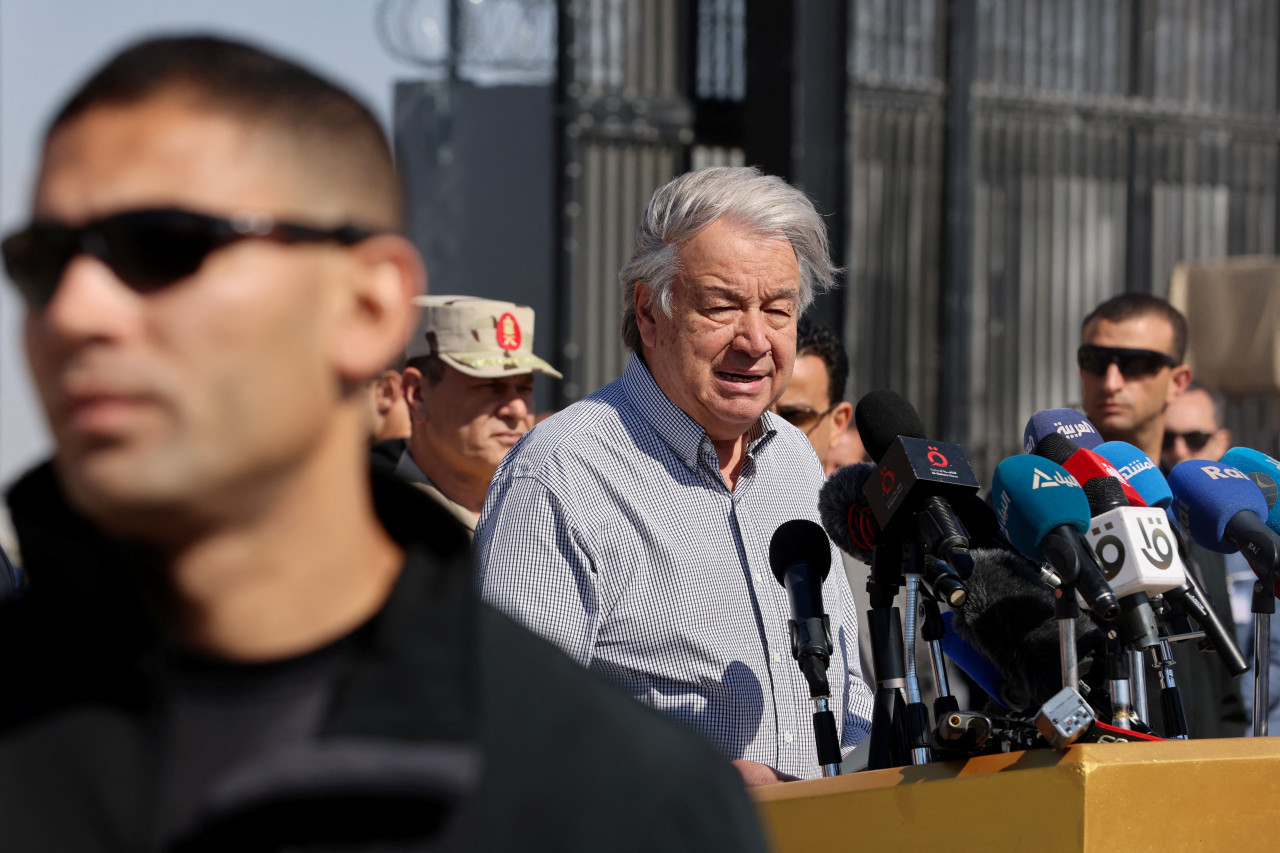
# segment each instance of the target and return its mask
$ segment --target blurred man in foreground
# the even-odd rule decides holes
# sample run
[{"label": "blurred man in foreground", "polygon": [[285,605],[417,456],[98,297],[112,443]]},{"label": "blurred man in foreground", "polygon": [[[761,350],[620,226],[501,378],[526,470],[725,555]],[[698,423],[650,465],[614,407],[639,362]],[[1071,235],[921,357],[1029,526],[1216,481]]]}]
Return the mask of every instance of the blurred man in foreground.
[{"label": "blurred man in foreground", "polygon": [[513,303],[465,296],[427,296],[415,300],[423,309],[418,328],[408,345],[404,384],[412,427],[411,439],[396,468],[396,474],[426,492],[473,532],[493,475],[504,455],[533,425],[534,373],[561,378],[561,374],[533,353],[534,313],[531,308]]},{"label": "blurred man in foreground", "polygon": [[398,229],[401,202],[388,148],[374,117],[349,95],[303,68],[244,45],[197,37],[146,41],[113,58],[65,105],[47,133],[30,225],[2,243],[6,269],[25,299],[27,356],[57,445],[56,460],[25,477],[8,495],[31,580],[29,593],[0,614],[0,641],[11,650],[0,717],[0,815],[6,846],[16,850],[285,849],[564,849],[709,847],[725,839],[760,848],[740,782],[702,743],[584,675],[561,655],[474,599],[466,533],[428,499],[391,479],[370,483],[367,383],[402,347],[412,325],[409,300],[423,285],[422,263]]},{"label": "blurred man in foreground", "polygon": [[[806,436],[769,410],[785,391],[795,361],[797,317],[832,276],[824,225],[808,198],[781,180],[748,168],[716,167],[683,174],[655,192],[638,229],[636,251],[620,274],[624,295],[623,340],[634,353],[623,376],[541,424],[506,455],[495,477],[477,533],[477,558],[483,596],[648,704],[712,739],[752,785],[819,775],[808,686],[791,654],[789,597],[770,571],[770,540],[780,524],[797,517],[818,521],[817,499],[823,473]],[[828,672],[842,751],[847,752],[868,733],[872,698],[858,666],[854,603],[842,572],[831,571],[821,591],[835,645]],[[834,565],[839,552],[822,537]]]}]

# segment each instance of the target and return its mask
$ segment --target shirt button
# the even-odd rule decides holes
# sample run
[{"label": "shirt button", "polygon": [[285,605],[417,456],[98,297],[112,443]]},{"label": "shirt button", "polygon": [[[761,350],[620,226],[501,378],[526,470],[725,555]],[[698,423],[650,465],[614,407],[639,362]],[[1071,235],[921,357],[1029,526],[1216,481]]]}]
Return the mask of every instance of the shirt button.
[{"label": "shirt button", "polygon": [[792,733],[788,731],[784,733],[784,739],[786,744],[791,744],[793,738]]},{"label": "shirt button", "polygon": [[776,650],[771,652],[771,656],[774,663],[780,663],[781,659],[779,654]]},{"label": "shirt button", "polygon": [[757,583],[761,583],[761,575],[759,571],[752,569],[752,575],[754,579]]}]

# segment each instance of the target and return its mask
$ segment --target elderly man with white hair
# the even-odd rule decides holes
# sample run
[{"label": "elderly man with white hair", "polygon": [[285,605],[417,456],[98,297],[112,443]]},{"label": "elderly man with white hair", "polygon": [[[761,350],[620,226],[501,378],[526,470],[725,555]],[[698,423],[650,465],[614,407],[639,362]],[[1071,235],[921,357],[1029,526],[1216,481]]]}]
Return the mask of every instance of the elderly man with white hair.
[{"label": "elderly man with white hair", "polygon": [[[789,598],[770,572],[769,547],[774,530],[793,517],[818,521],[816,498],[824,471],[806,435],[769,410],[787,386],[795,362],[797,317],[833,277],[824,225],[807,197],[783,181],[749,168],[716,167],[683,174],[656,192],[639,224],[637,249],[620,274],[624,297],[623,338],[634,354],[622,377],[541,424],[510,451],[495,475],[475,540],[483,596],[640,700],[711,738],[752,785],[819,775],[808,687],[791,654]],[[828,673],[844,753],[867,734],[873,698],[859,671],[855,605],[842,571],[828,574],[822,592],[834,646]]]}]

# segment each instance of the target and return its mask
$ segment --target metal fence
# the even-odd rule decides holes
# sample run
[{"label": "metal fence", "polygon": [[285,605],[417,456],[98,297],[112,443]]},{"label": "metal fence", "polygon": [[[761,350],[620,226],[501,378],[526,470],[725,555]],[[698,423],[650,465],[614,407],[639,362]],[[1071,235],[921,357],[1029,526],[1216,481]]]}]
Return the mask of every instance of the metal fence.
[{"label": "metal fence", "polygon": [[[786,17],[774,0],[558,0],[555,25],[556,147],[556,259],[553,330],[564,373],[558,404],[574,400],[617,376],[626,362],[617,331],[621,309],[616,274],[631,252],[637,219],[653,189],[687,168],[715,163],[773,162],[794,136],[766,138],[760,101],[787,105],[775,123],[789,132],[813,116],[808,90],[795,107],[768,84],[806,62],[804,81],[840,79],[845,122],[836,122],[834,185],[804,187],[826,199],[847,272],[844,298],[820,302],[821,320],[841,329],[852,360],[850,395],[889,386],[913,400],[932,435],[965,444],[977,468],[988,473],[1016,444],[1029,414],[1079,399],[1074,354],[1082,318],[1101,300],[1128,289],[1162,294],[1178,261],[1277,252],[1280,133],[1280,4],[1269,0],[855,0],[838,9],[844,45],[831,56],[779,52],[774,44],[801,34],[760,29]],[[1241,443],[1280,451],[1280,403],[1267,397],[1231,400],[1227,418]],[[549,0],[528,0],[518,32],[538,32]],[[393,11],[427,0],[384,0]]]},{"label": "metal fence", "polygon": [[[1163,293],[1177,261],[1276,251],[1277,155],[1280,139],[1276,92],[1280,7],[1269,0],[1155,2],[1151,0],[1012,0],[863,2],[850,17],[850,280],[844,327],[853,356],[853,391],[892,386],[916,402],[928,425],[957,433],[941,437],[964,442],[976,466],[987,471],[1014,449],[1026,418],[1037,409],[1065,405],[1079,398],[1074,355],[1081,320],[1095,304],[1126,289]],[[1239,440],[1275,450],[1277,421],[1274,400],[1232,400],[1228,418]],[[968,269],[948,266],[948,245],[968,237]],[[968,74],[951,59],[956,38],[974,46]],[[959,144],[963,132],[972,146],[968,161],[948,160],[944,147]],[[966,100],[967,124],[954,120],[955,100]],[[968,215],[971,228],[948,230],[947,220]],[[949,400],[959,419],[943,418]]]}]

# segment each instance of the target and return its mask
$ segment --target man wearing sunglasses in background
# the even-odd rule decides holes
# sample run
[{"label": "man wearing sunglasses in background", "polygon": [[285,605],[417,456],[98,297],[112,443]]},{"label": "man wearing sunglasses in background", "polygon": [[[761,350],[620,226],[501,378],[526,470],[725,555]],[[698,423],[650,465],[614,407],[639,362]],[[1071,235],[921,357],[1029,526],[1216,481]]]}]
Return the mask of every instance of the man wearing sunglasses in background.
[{"label": "man wearing sunglasses in background", "polygon": [[842,438],[851,425],[853,414],[853,405],[844,399],[849,369],[848,360],[840,340],[832,330],[802,318],[797,325],[796,356],[791,379],[774,407],[776,413],[806,434],[825,470],[829,449]]},{"label": "man wearing sunglasses in background", "polygon": [[1222,426],[1223,401],[1197,382],[1192,382],[1183,393],[1169,403],[1165,415],[1162,445],[1161,466],[1166,472],[1181,462],[1191,459],[1219,460],[1231,446],[1231,431]]},{"label": "man wearing sunglasses in background", "polygon": [[412,326],[411,299],[425,283],[420,258],[398,231],[402,204],[389,150],[375,117],[347,93],[291,62],[221,39],[193,37],[144,41],[112,59],[59,111],[46,137],[30,226],[2,243],[6,269],[27,303],[25,348],[57,447],[56,459],[25,476],[8,494],[30,582],[28,593],[0,612],[0,643],[7,651],[0,716],[0,818],[6,850],[329,849],[764,849],[737,774],[704,743],[583,672],[551,647],[476,600],[466,531],[424,494],[391,478],[370,478],[367,382],[399,353]]},{"label": "man wearing sunglasses in background", "polygon": [[[1188,459],[1219,460],[1231,446],[1231,431],[1223,426],[1224,402],[1222,397],[1193,381],[1184,393],[1170,403],[1166,412],[1162,466],[1166,471]],[[1237,641],[1251,667],[1254,656],[1253,642],[1252,591],[1255,575],[1243,555],[1238,553],[1220,555],[1224,566]],[[1268,703],[1270,732],[1280,733],[1280,631],[1272,631],[1271,639],[1270,697]],[[1238,680],[1244,708],[1252,708],[1253,681],[1250,674]]]},{"label": "man wearing sunglasses in background", "polygon": [[[1160,464],[1167,410],[1191,382],[1191,369],[1183,363],[1187,345],[1187,325],[1184,316],[1163,299],[1148,294],[1126,293],[1105,301],[1084,319],[1078,358],[1084,412],[1105,440],[1123,440],[1140,448],[1156,464]],[[1189,730],[1193,738],[1233,737],[1242,735],[1247,720],[1239,686],[1213,654],[1197,652],[1193,643],[1175,646],[1178,667],[1175,672],[1185,705]],[[1224,557],[1188,541],[1188,569],[1196,574],[1223,622],[1231,620]],[[1148,716],[1159,714],[1159,693],[1154,671],[1147,670]]]}]

